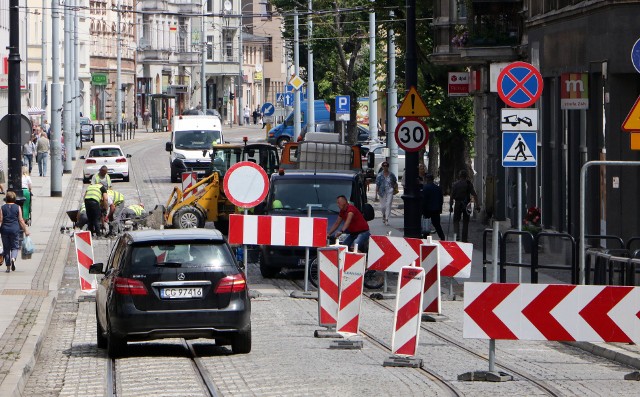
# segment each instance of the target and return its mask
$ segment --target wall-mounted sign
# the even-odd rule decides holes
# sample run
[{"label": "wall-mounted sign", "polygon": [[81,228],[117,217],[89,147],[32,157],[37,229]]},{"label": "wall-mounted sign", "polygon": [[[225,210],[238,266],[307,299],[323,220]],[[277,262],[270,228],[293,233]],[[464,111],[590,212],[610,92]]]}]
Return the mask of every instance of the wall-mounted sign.
[{"label": "wall-mounted sign", "polygon": [[448,94],[450,97],[455,96],[469,96],[469,72],[448,72]]},{"label": "wall-mounted sign", "polygon": [[587,73],[563,73],[561,76],[561,85],[560,89],[561,103],[561,109],[575,110],[576,109],[589,109],[588,82],[589,77]]},{"label": "wall-mounted sign", "polygon": [[107,74],[101,73],[93,73],[91,76],[91,84],[95,86],[96,85],[107,85],[108,83],[108,78]]}]

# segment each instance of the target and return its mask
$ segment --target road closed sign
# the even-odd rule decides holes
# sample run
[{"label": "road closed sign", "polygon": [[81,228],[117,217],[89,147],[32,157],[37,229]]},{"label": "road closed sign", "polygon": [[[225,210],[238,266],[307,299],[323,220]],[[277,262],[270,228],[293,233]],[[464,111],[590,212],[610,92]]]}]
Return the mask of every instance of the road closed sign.
[{"label": "road closed sign", "polygon": [[450,97],[457,96],[469,96],[469,72],[448,72],[448,94]]},{"label": "road closed sign", "polygon": [[267,194],[269,186],[268,177],[265,171],[255,163],[248,161],[243,161],[232,166],[226,174],[224,180],[224,191],[226,196],[234,205],[244,208],[251,208],[263,201]]}]

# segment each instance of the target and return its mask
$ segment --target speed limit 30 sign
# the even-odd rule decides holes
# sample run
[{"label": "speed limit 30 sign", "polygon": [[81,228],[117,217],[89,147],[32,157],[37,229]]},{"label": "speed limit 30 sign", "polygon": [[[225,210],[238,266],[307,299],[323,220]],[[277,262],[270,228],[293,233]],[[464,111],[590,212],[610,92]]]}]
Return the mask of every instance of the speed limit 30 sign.
[{"label": "speed limit 30 sign", "polygon": [[424,148],[428,141],[429,135],[428,129],[425,123],[419,119],[407,118],[398,124],[395,131],[395,139],[399,147],[408,152],[415,152]]}]

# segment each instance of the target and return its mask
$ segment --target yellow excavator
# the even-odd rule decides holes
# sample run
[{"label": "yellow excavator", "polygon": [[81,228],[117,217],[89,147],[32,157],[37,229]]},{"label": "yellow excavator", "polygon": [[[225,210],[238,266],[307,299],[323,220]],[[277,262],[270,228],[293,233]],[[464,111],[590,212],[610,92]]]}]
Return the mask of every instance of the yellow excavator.
[{"label": "yellow excavator", "polygon": [[[229,214],[240,211],[225,196],[223,186],[224,175],[229,168],[240,161],[249,161],[254,162],[262,167],[268,175],[278,171],[279,167],[279,156],[276,146],[264,143],[256,143],[248,144],[245,140],[245,144],[217,144],[213,146],[209,171],[204,178],[185,190],[180,186],[175,186],[165,206],[161,206],[162,218],[160,222],[166,228],[186,228],[203,227],[207,221],[215,223],[216,228],[225,233],[228,229]],[[153,212],[158,213],[158,206]]]}]

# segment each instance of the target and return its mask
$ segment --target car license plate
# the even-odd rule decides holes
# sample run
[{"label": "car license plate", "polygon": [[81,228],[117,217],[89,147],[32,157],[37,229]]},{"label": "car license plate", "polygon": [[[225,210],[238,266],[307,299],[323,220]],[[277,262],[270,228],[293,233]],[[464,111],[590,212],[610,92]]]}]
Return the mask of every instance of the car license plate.
[{"label": "car license plate", "polygon": [[173,299],[192,298],[201,298],[203,294],[202,288],[164,288],[160,290],[160,294],[161,298]]}]

